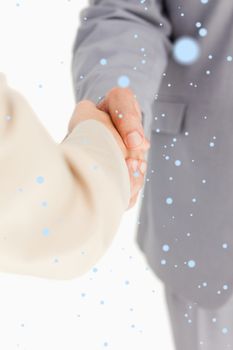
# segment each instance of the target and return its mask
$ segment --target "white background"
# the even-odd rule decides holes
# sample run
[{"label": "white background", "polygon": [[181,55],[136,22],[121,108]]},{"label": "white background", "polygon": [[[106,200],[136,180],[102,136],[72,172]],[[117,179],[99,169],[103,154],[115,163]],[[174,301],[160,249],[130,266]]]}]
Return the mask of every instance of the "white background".
[{"label": "white background", "polygon": [[[5,350],[23,349],[28,350],[98,350],[105,349],[118,350],[122,349],[147,350],[173,350],[171,330],[163,290],[163,285],[148,266],[145,258],[139,250],[135,242],[135,238],[141,195],[136,206],[125,213],[115,239],[111,247],[95,267],[97,272],[91,270],[80,278],[70,281],[50,281],[31,277],[0,273],[0,349]],[[27,99],[46,128],[56,142],[61,142],[67,132],[67,125],[75,105],[71,74],[71,48],[80,22],[79,13],[82,8],[87,6],[87,1],[81,0],[74,1],[56,0],[0,0],[0,71],[4,73],[10,86],[20,91]]]}]

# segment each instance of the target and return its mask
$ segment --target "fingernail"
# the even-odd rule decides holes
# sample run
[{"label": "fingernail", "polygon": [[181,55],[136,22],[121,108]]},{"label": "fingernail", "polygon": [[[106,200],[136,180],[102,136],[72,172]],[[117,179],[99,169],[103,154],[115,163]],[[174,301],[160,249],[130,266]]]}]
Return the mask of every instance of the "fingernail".
[{"label": "fingernail", "polygon": [[137,160],[133,160],[132,163],[132,167],[134,171],[136,171],[138,166],[138,161]]},{"label": "fingernail", "polygon": [[140,171],[144,174],[146,171],[147,166],[146,162],[142,162],[140,167]]},{"label": "fingernail", "polygon": [[129,133],[127,137],[126,138],[126,142],[128,147],[136,147],[140,145],[141,145],[141,144],[143,140],[143,139],[140,134],[136,131]]}]

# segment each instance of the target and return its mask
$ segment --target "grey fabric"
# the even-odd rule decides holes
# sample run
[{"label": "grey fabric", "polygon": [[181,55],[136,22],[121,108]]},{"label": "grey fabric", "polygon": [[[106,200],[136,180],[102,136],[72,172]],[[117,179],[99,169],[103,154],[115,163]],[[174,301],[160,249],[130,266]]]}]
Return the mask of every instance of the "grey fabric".
[{"label": "grey fabric", "polygon": [[[145,0],[92,0],[80,15],[81,22],[73,47],[72,74],[76,102],[86,98],[96,102],[110,89],[118,84],[118,76],[125,75],[130,78],[130,86],[138,98],[143,114],[143,123],[146,135],[151,140],[151,148],[148,157],[148,166],[136,240],[156,275],[180,295],[209,309],[221,306],[231,297],[233,285],[233,114],[233,64],[226,57],[233,54],[233,2],[226,0],[219,1],[215,0]],[[183,65],[174,60],[172,53],[173,46],[177,39],[188,35],[195,39],[200,48],[201,55],[197,61],[190,65]],[[200,36],[197,22],[207,29],[207,36]],[[99,64],[102,57],[107,59],[107,65]]]},{"label": "grey fabric", "polygon": [[184,298],[175,292],[169,287],[165,285],[164,287],[164,291],[166,302],[166,306],[169,317],[169,324],[171,328],[172,335],[174,342],[175,350],[233,350],[233,296],[223,305],[221,307],[214,309],[207,309],[200,306],[196,303]]}]

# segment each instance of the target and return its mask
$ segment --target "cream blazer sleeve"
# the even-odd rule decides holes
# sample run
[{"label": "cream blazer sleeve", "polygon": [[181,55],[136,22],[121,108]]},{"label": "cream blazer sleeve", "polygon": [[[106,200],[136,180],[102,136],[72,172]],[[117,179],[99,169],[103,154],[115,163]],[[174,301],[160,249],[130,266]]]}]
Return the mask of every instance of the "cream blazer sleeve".
[{"label": "cream blazer sleeve", "polygon": [[74,128],[69,136],[59,144],[54,141],[39,120],[26,98],[16,90],[9,86],[5,75],[0,72],[0,272],[28,275],[52,279],[72,279],[85,273],[102,257],[110,245],[117,231],[123,214],[128,206],[130,198],[130,181],[127,167],[121,151],[115,139],[109,130],[101,122],[94,120],[82,121]]}]

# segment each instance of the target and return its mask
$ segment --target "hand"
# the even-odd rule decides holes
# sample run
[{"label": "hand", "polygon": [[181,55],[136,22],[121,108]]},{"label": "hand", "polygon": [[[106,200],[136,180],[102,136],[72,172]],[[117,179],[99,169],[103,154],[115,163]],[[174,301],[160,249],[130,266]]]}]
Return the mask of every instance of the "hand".
[{"label": "hand", "polygon": [[[131,179],[131,197],[129,209],[135,204],[139,192],[143,184],[143,178],[137,179],[140,181],[135,181],[135,179],[132,175],[132,165],[130,165],[132,158],[143,160],[145,153],[150,147],[150,142],[144,136],[144,130],[142,124],[141,125],[142,116],[140,107],[131,89],[127,88],[114,87],[106,94],[104,99],[97,104],[97,107],[101,110],[109,114],[115,127],[118,131],[128,150],[128,158],[126,161],[129,168]],[[135,130],[139,133],[139,137],[134,137],[128,135],[135,134]],[[132,141],[138,141],[138,144]],[[139,166],[142,164],[139,161]],[[141,135],[141,141],[139,140]]]},{"label": "hand", "polygon": [[103,111],[100,111],[92,101],[86,100],[81,100],[76,106],[73,113],[68,126],[68,133],[65,138],[66,138],[76,125],[84,120],[93,119],[103,122],[106,127],[108,127],[111,132],[115,138],[118,144],[121,149],[129,170],[130,179],[131,187],[131,197],[129,205],[127,209],[131,208],[135,204],[137,197],[139,191],[143,185],[144,173],[139,171],[135,175],[135,170],[133,166],[135,162],[134,155],[134,153],[136,157],[138,153],[139,154],[138,163],[140,167],[143,162],[144,164],[144,172],[146,169],[146,162],[143,161],[143,152],[139,153],[139,151],[131,151],[130,155],[121,137],[115,127],[111,119],[108,114]]},{"label": "hand", "polygon": [[[126,146],[129,150],[146,151],[150,146],[150,141],[145,138],[144,134],[144,130],[141,122],[142,120],[142,115],[140,107],[131,89],[127,88],[114,87],[105,95],[104,99],[97,104],[97,108],[109,114],[111,118],[113,123],[121,136]],[[138,133],[138,136],[135,134]]]}]

